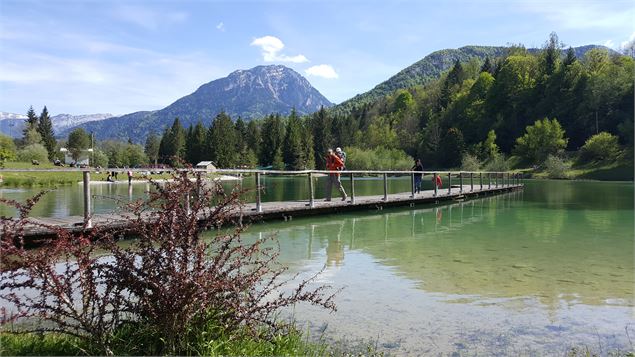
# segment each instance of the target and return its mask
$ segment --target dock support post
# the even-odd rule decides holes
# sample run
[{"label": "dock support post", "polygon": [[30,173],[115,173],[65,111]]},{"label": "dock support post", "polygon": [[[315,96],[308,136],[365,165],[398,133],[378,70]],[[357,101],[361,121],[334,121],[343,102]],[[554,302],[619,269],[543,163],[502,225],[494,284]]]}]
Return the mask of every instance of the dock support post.
[{"label": "dock support post", "polygon": [[384,196],[383,200],[386,201],[387,201],[388,192],[387,185],[387,173],[383,173],[383,180],[384,192]]},{"label": "dock support post", "polygon": [[459,178],[460,188],[459,192],[462,193],[463,191],[463,173],[461,172],[459,172]]},{"label": "dock support post", "polygon": [[355,204],[355,192],[354,179],[354,175],[352,172],[350,175],[351,193],[351,203],[354,204]]},{"label": "dock support post", "polygon": [[313,173],[311,172],[308,173],[309,187],[309,206],[310,208],[314,208],[314,192]]},{"label": "dock support post", "polygon": [[92,228],[91,207],[91,201],[90,178],[90,171],[83,171],[83,181],[84,215],[84,224],[85,228]]},{"label": "dock support post", "polygon": [[448,172],[448,195],[452,194],[451,193],[451,172]]},{"label": "dock support post", "polygon": [[483,181],[482,172],[479,172],[480,189],[481,191],[483,188]]},{"label": "dock support post", "polygon": [[498,178],[500,173],[497,172],[495,175],[495,188],[498,188]]},{"label": "dock support post", "polygon": [[474,190],[473,179],[473,174],[474,173],[470,172],[470,191],[473,191]]},{"label": "dock support post", "polygon": [[411,173],[411,198],[414,198],[415,196],[415,184],[414,173]]},{"label": "dock support post", "polygon": [[261,189],[260,176],[260,172],[256,172],[255,174],[256,186],[256,211],[257,213],[261,213],[262,211],[261,198]]},{"label": "dock support post", "polygon": [[434,193],[434,197],[437,197],[438,193],[437,176],[437,172],[433,173],[433,177]]}]

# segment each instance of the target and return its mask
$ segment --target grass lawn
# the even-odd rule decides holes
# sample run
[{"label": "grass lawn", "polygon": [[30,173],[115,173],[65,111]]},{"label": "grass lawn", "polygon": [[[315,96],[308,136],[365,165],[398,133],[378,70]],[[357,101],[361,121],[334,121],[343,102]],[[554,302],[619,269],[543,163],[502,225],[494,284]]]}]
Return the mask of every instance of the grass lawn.
[{"label": "grass lawn", "polygon": [[[2,178],[2,186],[15,187],[45,187],[74,184],[82,180],[82,172],[4,172],[0,169],[0,175]],[[60,168],[49,162],[44,162],[39,165],[32,165],[31,163],[19,162],[5,162],[4,169],[47,169]]]}]

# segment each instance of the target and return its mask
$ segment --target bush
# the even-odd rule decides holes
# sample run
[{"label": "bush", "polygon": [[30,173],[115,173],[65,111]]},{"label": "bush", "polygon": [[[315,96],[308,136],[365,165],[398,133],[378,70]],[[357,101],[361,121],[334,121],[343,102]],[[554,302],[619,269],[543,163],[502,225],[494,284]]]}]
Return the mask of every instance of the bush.
[{"label": "bush", "polygon": [[612,161],[616,160],[620,153],[620,147],[618,143],[618,137],[606,132],[602,132],[589,138],[582,147],[579,154],[579,162],[583,163],[603,160]]},{"label": "bush", "polygon": [[[210,240],[201,238],[201,230],[231,223],[231,214],[239,210],[241,192],[236,190],[226,193],[220,182],[210,182],[193,173],[174,173],[173,181],[164,185],[150,180],[153,189],[146,201],[134,201],[126,207],[128,221],[120,228],[104,230],[99,227],[78,235],[62,228],[46,227],[56,230],[56,239],[44,243],[43,249],[26,249],[23,236],[29,212],[44,192],[22,204],[1,197],[0,201],[19,210],[19,219],[0,218],[0,256],[2,260],[0,275],[0,298],[14,308],[10,315],[2,308],[0,317],[3,324],[21,323],[19,333],[52,331],[79,338],[91,353],[111,355],[122,349],[132,354],[171,355],[188,355],[200,353],[201,346],[225,339],[232,340],[247,338],[253,341],[273,341],[294,331],[289,325],[275,321],[276,314],[283,308],[302,302],[334,310],[333,294],[325,294],[326,286],[308,287],[316,276],[300,282],[290,293],[281,292],[281,287],[289,287],[292,281],[281,278],[287,269],[276,263],[280,251],[266,246],[274,237],[250,243],[241,242],[242,225],[228,233],[222,233]],[[116,237],[133,235],[137,238],[128,245],[117,245]]]},{"label": "bush", "polygon": [[505,157],[503,154],[495,154],[485,165],[484,171],[493,171],[498,172],[507,171],[511,168]]},{"label": "bush", "polygon": [[48,161],[48,152],[46,148],[40,144],[32,144],[25,147],[17,152],[17,160],[23,162],[30,162],[34,159],[43,163]]},{"label": "bush", "polygon": [[550,120],[545,118],[537,121],[532,125],[526,127],[526,133],[521,137],[516,140],[515,153],[530,163],[540,163],[547,159],[548,156],[559,153],[566,147],[568,140],[564,136],[565,133],[558,121],[556,119]]},{"label": "bush", "polygon": [[472,155],[468,153],[465,153],[462,158],[461,166],[461,170],[464,171],[479,171],[481,166],[481,163],[476,156]]},{"label": "bush", "polygon": [[403,151],[398,149],[389,149],[381,147],[373,149],[363,149],[355,147],[347,147],[343,149],[347,153],[346,170],[409,170],[413,165],[414,160]]},{"label": "bush", "polygon": [[549,155],[544,164],[545,170],[547,173],[549,178],[558,179],[562,179],[567,178],[566,172],[569,167],[562,158],[554,155]]}]

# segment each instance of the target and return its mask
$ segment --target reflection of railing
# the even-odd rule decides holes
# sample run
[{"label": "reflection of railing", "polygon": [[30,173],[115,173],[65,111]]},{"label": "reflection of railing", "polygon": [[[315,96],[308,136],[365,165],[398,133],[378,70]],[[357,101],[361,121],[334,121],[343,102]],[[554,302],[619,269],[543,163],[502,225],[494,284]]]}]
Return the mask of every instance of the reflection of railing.
[{"label": "reflection of railing", "polygon": [[[314,181],[315,175],[333,175],[348,176],[350,181],[350,204],[356,204],[355,185],[355,176],[380,176],[383,181],[383,197],[381,201],[387,202],[389,198],[388,187],[388,176],[410,176],[410,198],[415,198],[415,177],[419,175],[425,176],[430,174],[433,178],[433,197],[452,195],[453,187],[462,195],[467,188],[464,180],[469,179],[469,192],[475,191],[475,180],[478,180],[477,184],[480,188],[476,191],[483,191],[486,184],[488,190],[523,186],[523,174],[508,172],[494,172],[408,171],[358,170],[335,171],[315,170],[290,171],[272,170],[226,169],[209,170],[205,169],[173,169],[187,175],[188,172],[200,173],[223,174],[254,175],[256,188],[255,207],[256,212],[261,213],[263,209],[261,193],[262,189],[261,180],[261,175],[307,176],[308,182],[309,208],[315,208]],[[87,228],[92,227],[91,214],[91,204],[90,173],[95,170],[74,168],[55,168],[53,169],[0,169],[0,172],[82,172],[83,178],[84,223]],[[121,172],[146,173],[150,169],[132,169],[109,168],[100,170],[97,172]],[[447,178],[447,194],[443,195],[436,184],[438,176]],[[458,187],[452,186],[452,177],[459,179]],[[161,171],[172,171],[164,169]]]}]

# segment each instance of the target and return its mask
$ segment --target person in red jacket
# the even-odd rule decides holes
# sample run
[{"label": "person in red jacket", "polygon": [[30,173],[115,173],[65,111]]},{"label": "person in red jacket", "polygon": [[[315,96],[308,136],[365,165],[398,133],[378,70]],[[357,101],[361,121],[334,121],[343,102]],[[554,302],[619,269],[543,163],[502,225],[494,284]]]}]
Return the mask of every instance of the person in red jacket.
[{"label": "person in red jacket", "polygon": [[441,188],[442,186],[442,180],[440,175],[436,175],[436,180],[435,184],[437,188],[437,190]]},{"label": "person in red jacket", "polygon": [[[347,197],[346,193],[341,183],[339,173],[334,173],[329,175],[327,182],[326,193],[326,197],[325,201],[331,201],[332,190],[332,186],[335,185],[340,193],[342,197],[342,201],[346,201]],[[334,153],[332,149],[329,149],[327,153],[326,160],[326,166],[327,170],[332,171],[336,171],[341,170],[344,166],[343,161]]]}]

